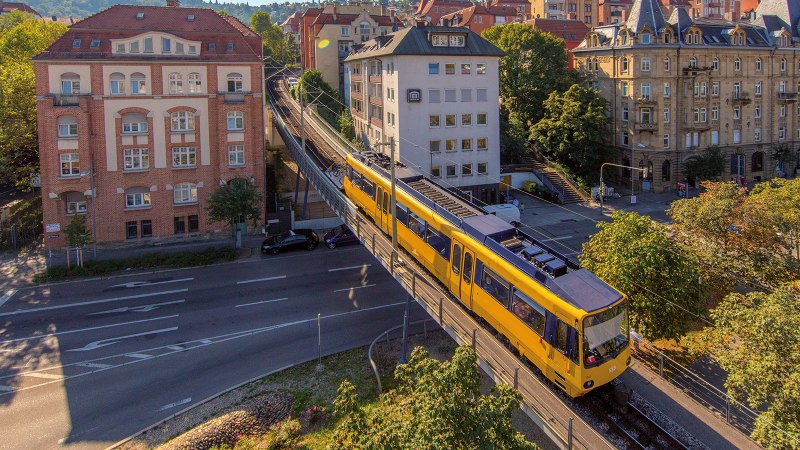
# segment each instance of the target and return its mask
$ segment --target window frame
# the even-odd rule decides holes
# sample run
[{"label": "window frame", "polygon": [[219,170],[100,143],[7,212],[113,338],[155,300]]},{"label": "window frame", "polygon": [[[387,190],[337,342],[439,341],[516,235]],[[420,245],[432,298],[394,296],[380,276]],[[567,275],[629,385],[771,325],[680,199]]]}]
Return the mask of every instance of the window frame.
[{"label": "window frame", "polygon": [[171,148],[171,152],[172,168],[196,168],[197,156],[197,151],[195,146],[176,146]]}]

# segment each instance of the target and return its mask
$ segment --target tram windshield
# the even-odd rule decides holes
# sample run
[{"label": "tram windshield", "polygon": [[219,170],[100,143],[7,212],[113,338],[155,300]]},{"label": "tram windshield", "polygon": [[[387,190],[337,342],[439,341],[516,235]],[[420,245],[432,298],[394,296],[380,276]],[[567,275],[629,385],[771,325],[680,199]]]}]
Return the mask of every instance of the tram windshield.
[{"label": "tram windshield", "polygon": [[583,341],[584,347],[584,361],[586,368],[598,365],[604,361],[615,357],[628,345],[629,339],[627,312],[627,300],[607,310],[584,319]]}]

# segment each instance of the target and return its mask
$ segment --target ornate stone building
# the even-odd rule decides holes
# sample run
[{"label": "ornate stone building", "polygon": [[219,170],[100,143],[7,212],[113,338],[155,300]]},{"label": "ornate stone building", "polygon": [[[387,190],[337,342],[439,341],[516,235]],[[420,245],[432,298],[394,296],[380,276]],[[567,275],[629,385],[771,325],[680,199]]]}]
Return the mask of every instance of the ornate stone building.
[{"label": "ornate stone building", "polygon": [[[613,134],[612,143],[623,151],[622,164],[650,168],[647,179],[642,180],[636,171],[632,174],[641,188],[660,192],[671,188],[684,179],[684,163],[710,146],[719,146],[727,157],[722,179],[743,177],[748,180],[769,178],[779,173],[772,156],[777,146],[786,145],[796,152],[800,143],[800,106],[797,99],[800,82],[800,3],[795,0],[762,0],[753,24],[736,23],[721,19],[692,19],[684,8],[676,8],[668,18],[663,17],[658,0],[636,0],[627,22],[594,28],[574,51],[576,65],[609,102]],[[629,180],[630,170],[617,173],[618,181]],[[793,172],[793,165],[782,170]]]}]

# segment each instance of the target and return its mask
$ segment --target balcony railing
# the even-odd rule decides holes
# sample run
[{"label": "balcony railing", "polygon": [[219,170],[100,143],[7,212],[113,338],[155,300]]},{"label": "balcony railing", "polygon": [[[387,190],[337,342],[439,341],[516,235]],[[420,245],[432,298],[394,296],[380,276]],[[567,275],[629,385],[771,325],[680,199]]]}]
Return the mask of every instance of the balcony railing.
[{"label": "balcony railing", "polygon": [[78,106],[79,104],[80,95],[71,95],[53,94],[53,106],[58,107],[69,107]]},{"label": "balcony railing", "polygon": [[652,131],[657,129],[658,125],[656,122],[652,121],[648,122],[638,122],[634,124],[634,129],[638,131]]},{"label": "balcony railing", "polygon": [[636,98],[636,102],[640,104],[655,104],[656,102],[656,98],[655,96],[651,94],[652,95],[644,95]]},{"label": "balcony railing", "polygon": [[747,104],[752,101],[749,93],[740,91],[733,91],[731,97],[731,101],[736,104],[736,103],[741,104]]},{"label": "balcony railing", "polygon": [[249,92],[240,91],[242,92],[220,92],[219,95],[224,96],[224,104],[241,104],[245,103],[245,96],[252,94]]},{"label": "balcony railing", "polygon": [[778,92],[777,95],[777,100],[780,101],[796,101],[798,97],[798,93],[796,92]]}]

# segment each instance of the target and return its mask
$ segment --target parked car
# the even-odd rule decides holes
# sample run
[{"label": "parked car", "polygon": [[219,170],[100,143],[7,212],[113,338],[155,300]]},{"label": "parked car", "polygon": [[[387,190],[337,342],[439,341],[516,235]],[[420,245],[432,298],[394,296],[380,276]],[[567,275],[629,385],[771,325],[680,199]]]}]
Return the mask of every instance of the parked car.
[{"label": "parked car", "polygon": [[262,242],[261,249],[262,253],[277,254],[283,251],[298,249],[314,250],[319,245],[319,237],[312,229],[296,229],[269,237]]},{"label": "parked car", "polygon": [[328,248],[332,249],[338,246],[341,246],[360,243],[360,241],[356,235],[351,231],[347,225],[341,225],[327,232],[323,238],[325,243]]}]

